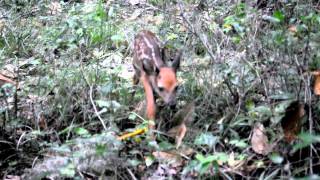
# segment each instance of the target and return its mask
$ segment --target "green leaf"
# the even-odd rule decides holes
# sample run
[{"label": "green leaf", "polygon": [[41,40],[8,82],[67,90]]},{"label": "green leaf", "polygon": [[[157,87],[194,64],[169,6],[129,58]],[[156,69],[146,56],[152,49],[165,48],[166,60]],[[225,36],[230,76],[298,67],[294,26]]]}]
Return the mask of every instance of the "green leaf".
[{"label": "green leaf", "polygon": [[270,95],[269,98],[275,100],[288,100],[292,99],[291,100],[295,98],[295,95],[291,93],[284,93],[280,94]]},{"label": "green leaf", "polygon": [[131,120],[135,120],[137,116],[135,113],[131,113],[131,115],[130,113],[128,119]]},{"label": "green leaf", "polygon": [[271,159],[273,163],[277,164],[281,164],[283,162],[284,158],[277,153],[273,153],[269,158]]},{"label": "green leaf", "polygon": [[148,146],[151,148],[159,149],[159,146],[156,141],[152,140],[153,141],[148,141]]},{"label": "green leaf", "polygon": [[208,170],[211,165],[216,164],[217,166],[217,161],[221,161],[223,163],[227,162],[229,156],[225,153],[221,152],[217,152],[213,155],[210,155],[206,157],[201,154],[196,154],[195,158],[199,161],[200,165],[199,163],[197,170],[202,174]]},{"label": "green leaf", "polygon": [[236,147],[243,148],[241,149],[248,147],[248,145],[244,140],[240,140],[234,139],[235,140],[231,140],[229,143],[236,146]]},{"label": "green leaf", "polygon": [[113,107],[111,108],[117,109],[121,107],[121,105],[116,101],[111,100],[113,101],[98,100],[96,100],[96,101],[97,105],[101,108],[101,107],[105,107],[109,108]]},{"label": "green leaf", "polygon": [[198,161],[200,161],[201,164],[211,163],[212,161],[217,160],[217,157],[212,155],[205,157],[201,154],[198,154],[195,156]]},{"label": "green leaf", "polygon": [[293,146],[293,151],[295,151],[301,149],[310,145],[313,143],[318,142],[319,144],[320,140],[320,135],[315,135],[307,133],[303,132],[305,133],[300,133],[298,136],[301,141],[301,142],[298,143]]},{"label": "green leaf", "polygon": [[127,160],[127,161],[130,166],[136,167],[140,164],[142,163],[142,162],[136,159],[131,159]]},{"label": "green leaf", "polygon": [[262,105],[254,108],[250,111],[249,112],[249,113],[254,116],[256,115],[257,116],[261,116],[259,117],[266,116],[263,118],[267,118],[271,116],[272,115],[272,111],[271,111],[270,107],[269,107],[266,105]]},{"label": "green leaf", "polygon": [[82,28],[80,28],[76,30],[76,35],[77,33],[80,37],[81,36],[85,33],[84,32]]},{"label": "green leaf", "polygon": [[85,136],[89,135],[88,129],[87,131],[85,128],[77,127],[76,129],[75,127],[75,132],[76,134],[81,136]]},{"label": "green leaf", "polygon": [[63,175],[69,177],[74,177],[75,175],[75,167],[74,165],[70,163],[71,164],[69,164],[65,167],[61,168],[60,171],[61,175]]},{"label": "green leaf", "polygon": [[287,101],[285,101],[281,102],[275,106],[274,112],[278,114],[284,114],[287,108],[293,101],[291,100]]},{"label": "green leaf", "polygon": [[107,148],[105,144],[100,144],[96,145],[96,154],[99,155],[103,155],[107,150]]},{"label": "green leaf", "polygon": [[93,43],[97,43],[102,41],[102,37],[100,33],[96,31],[92,31],[91,33],[90,31],[90,36],[91,40]]},{"label": "green leaf", "polygon": [[243,27],[238,23],[233,23],[232,25],[237,32],[240,33],[244,32],[244,27]]},{"label": "green leaf", "polygon": [[114,88],[112,83],[109,83],[101,87],[101,93],[106,94],[111,93],[113,89]]},{"label": "green leaf", "polygon": [[120,42],[124,41],[124,37],[122,35],[116,34],[111,36],[111,40],[114,42]]},{"label": "green leaf", "polygon": [[280,23],[279,19],[275,18],[271,16],[265,15],[264,16],[263,14],[262,19],[275,23]]},{"label": "green leaf", "polygon": [[148,167],[152,165],[155,159],[154,157],[150,156],[146,156],[145,159],[146,166],[148,166]]},{"label": "green leaf", "polygon": [[280,11],[278,10],[277,10],[273,13],[273,17],[275,18],[280,22],[282,22],[285,18],[284,14]]},{"label": "green leaf", "polygon": [[241,41],[241,37],[239,36],[234,36],[233,38],[232,36],[232,40],[235,44],[239,44]]},{"label": "green leaf", "polygon": [[211,162],[216,161],[218,160],[224,163],[227,162],[229,157],[228,154],[227,154],[223,152],[217,152],[213,155],[210,155],[206,157],[205,158],[202,154],[198,154],[195,156],[198,161],[200,161],[200,163],[204,164],[209,163],[213,163]]},{"label": "green leaf", "polygon": [[207,145],[211,148],[214,147],[218,140],[218,137],[216,136],[211,135],[213,134],[207,133],[201,133],[203,134],[199,134],[201,135],[197,137],[196,138],[194,142],[194,144],[199,145]]},{"label": "green leaf", "polygon": [[228,161],[229,157],[228,154],[227,154],[223,152],[217,152],[219,153],[215,153],[215,155],[217,159],[218,160],[224,163]]},{"label": "green leaf", "polygon": [[163,141],[158,144],[159,147],[160,148],[158,149],[162,151],[171,149],[175,147],[174,145],[166,141]]},{"label": "green leaf", "polygon": [[250,100],[246,101],[245,105],[246,109],[250,111],[251,110],[255,107],[255,105],[253,101],[254,100]]},{"label": "green leaf", "polygon": [[198,161],[199,161],[199,165],[196,167],[198,167],[197,169],[200,173],[201,174],[202,174],[207,171],[212,164],[213,161],[216,160],[216,157],[211,155],[211,156],[204,157],[202,154],[198,154],[195,156]]},{"label": "green leaf", "polygon": [[173,40],[178,38],[178,35],[174,33],[170,33],[167,37],[168,42],[169,40]]}]

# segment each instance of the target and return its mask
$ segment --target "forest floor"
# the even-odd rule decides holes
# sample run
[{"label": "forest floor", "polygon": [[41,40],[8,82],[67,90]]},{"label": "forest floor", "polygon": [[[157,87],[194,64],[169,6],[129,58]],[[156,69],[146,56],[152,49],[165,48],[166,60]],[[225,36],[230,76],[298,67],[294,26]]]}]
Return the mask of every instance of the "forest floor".
[{"label": "forest floor", "polygon": [[[190,1],[169,2],[161,0],[86,1],[21,1],[14,3],[0,2],[0,177],[4,179],[159,179],[209,179],[213,178],[232,179],[260,179],[319,178],[320,168],[319,104],[317,95],[320,95],[319,50],[320,25],[319,2],[282,2],[262,4],[224,2]],[[177,108],[171,109],[162,105],[161,98],[157,102],[155,140],[151,135],[145,115],[146,107],[142,85],[133,85],[132,49],[134,36],[142,29],[151,30],[163,43],[164,56],[172,59],[179,50],[183,51],[180,68],[177,72],[179,87],[177,95]]]}]

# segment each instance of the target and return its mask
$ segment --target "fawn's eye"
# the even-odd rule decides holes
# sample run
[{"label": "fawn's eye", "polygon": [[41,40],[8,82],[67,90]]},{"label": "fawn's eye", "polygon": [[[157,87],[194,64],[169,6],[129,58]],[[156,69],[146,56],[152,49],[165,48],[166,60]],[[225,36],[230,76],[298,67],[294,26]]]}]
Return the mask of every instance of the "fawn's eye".
[{"label": "fawn's eye", "polygon": [[159,91],[162,92],[164,91],[164,88],[163,87],[159,87]]}]

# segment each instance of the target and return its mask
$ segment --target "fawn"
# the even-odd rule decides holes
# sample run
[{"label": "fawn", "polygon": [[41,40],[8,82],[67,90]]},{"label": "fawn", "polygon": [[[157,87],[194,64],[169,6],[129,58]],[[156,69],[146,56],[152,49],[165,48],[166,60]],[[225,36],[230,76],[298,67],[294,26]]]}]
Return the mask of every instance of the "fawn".
[{"label": "fawn", "polygon": [[[171,62],[164,60],[164,50],[161,46],[161,43],[155,35],[155,34],[151,32],[146,30],[142,30],[135,36],[134,43],[134,47],[133,64],[135,72],[133,79],[135,86],[140,80],[144,87],[145,94],[147,107],[146,108],[146,116],[149,120],[154,121],[156,117],[156,105],[155,101],[156,99],[156,95],[163,99],[164,103],[170,107],[174,107],[176,103],[176,94],[178,86],[176,72],[179,67],[180,63],[181,52],[180,50]],[[153,121],[153,124],[149,122],[149,128],[154,129],[155,125]]]}]

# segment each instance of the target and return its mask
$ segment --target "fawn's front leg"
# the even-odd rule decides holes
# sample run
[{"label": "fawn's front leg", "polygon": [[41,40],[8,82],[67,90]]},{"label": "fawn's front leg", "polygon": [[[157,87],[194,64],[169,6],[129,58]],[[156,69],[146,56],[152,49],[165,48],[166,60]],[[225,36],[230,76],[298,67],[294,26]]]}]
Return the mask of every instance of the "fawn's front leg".
[{"label": "fawn's front leg", "polygon": [[148,118],[149,122],[149,129],[155,129],[155,122],[154,122],[156,115],[156,110],[155,101],[153,93],[153,90],[151,85],[147,74],[143,74],[141,77],[141,81],[143,84],[145,92],[147,108],[146,106],[146,117]]}]

